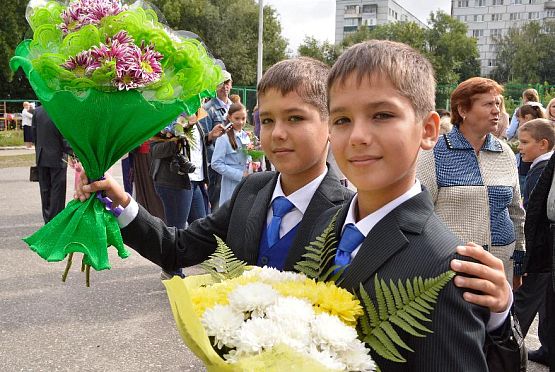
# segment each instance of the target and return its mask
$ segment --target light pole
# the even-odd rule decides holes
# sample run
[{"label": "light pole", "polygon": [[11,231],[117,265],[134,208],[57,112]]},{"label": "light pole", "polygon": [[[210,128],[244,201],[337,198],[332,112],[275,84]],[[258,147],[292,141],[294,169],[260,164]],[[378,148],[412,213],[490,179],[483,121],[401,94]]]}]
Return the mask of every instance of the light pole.
[{"label": "light pole", "polygon": [[261,80],[263,68],[263,16],[264,0],[259,0],[259,18],[258,41],[258,48],[257,71],[257,84]]}]

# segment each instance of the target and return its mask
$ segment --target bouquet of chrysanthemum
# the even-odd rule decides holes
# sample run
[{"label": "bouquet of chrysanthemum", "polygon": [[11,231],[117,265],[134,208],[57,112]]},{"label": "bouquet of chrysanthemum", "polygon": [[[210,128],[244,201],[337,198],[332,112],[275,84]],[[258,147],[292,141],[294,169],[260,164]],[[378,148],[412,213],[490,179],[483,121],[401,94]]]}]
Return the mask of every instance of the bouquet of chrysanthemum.
[{"label": "bouquet of chrysanthemum", "polygon": [[345,268],[329,265],[336,253],[335,218],[319,237],[306,248],[307,252],[295,268],[303,273],[282,272],[269,268],[247,268],[244,262],[238,260],[222,240],[216,237],[218,244],[216,251],[201,266],[208,274],[164,281],[176,323],[184,342],[204,363],[209,371],[279,371],[298,368],[303,371],[370,371],[376,368],[369,354],[371,349],[384,358],[397,362],[406,361],[397,347],[412,351],[394,328],[399,327],[414,336],[425,337],[425,332],[432,332],[421,323],[426,322],[441,289],[454,276],[452,271],[430,279],[414,278],[403,283],[386,283],[375,276],[377,306],[362,285],[356,295],[336,285]]},{"label": "bouquet of chrysanthemum", "polygon": [[[108,168],[125,154],[142,143],[183,112],[193,113],[199,108],[202,98],[212,95],[221,79],[221,71],[198,40],[184,37],[159,22],[156,12],[143,1],[97,0],[73,0],[63,3],[58,1],[34,0],[28,5],[26,17],[33,30],[33,39],[22,41],[11,61],[11,69],[23,68],[34,90],[51,118],[78,156],[91,180],[100,179]],[[115,246],[120,257],[127,257],[115,216],[119,211],[100,195],[83,202],[73,201],[47,225],[25,240],[39,255],[49,261],[60,261],[73,252],[83,252],[83,264],[98,270],[110,268],[106,247]]]},{"label": "bouquet of chrysanthemum", "polygon": [[246,131],[250,141],[246,148],[247,153],[252,159],[254,161],[260,160],[264,155],[264,153],[261,149],[261,144],[259,138],[251,131]]},{"label": "bouquet of chrysanthemum", "polygon": [[[190,302],[193,313],[187,314],[180,312],[180,317],[187,317],[189,322],[200,322],[203,327],[197,327],[198,334],[191,332],[191,325],[182,329],[199,347],[188,344],[207,365],[224,366],[237,370],[249,369],[257,362],[266,369],[271,366],[279,370],[285,368],[298,367],[302,369],[354,371],[374,371],[374,364],[364,343],[357,338],[356,321],[363,311],[359,302],[351,293],[330,283],[315,282],[304,275],[278,271],[274,269],[256,267],[244,272],[241,276],[214,284],[210,275],[171,280],[165,283],[171,298],[178,302]],[[172,302],[172,307],[179,306]]]}]

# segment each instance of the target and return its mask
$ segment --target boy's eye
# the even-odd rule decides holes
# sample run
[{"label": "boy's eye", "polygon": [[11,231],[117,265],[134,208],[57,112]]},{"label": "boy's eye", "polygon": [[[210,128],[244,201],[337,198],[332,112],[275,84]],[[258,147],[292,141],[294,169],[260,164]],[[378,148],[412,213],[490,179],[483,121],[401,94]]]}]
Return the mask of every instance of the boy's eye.
[{"label": "boy's eye", "polygon": [[287,119],[291,122],[299,122],[303,120],[304,119],[300,116],[292,116]]},{"label": "boy's eye", "polygon": [[334,120],[333,119],[332,125],[341,125],[349,123],[351,121],[347,118],[345,117],[341,117]]},{"label": "boy's eye", "polygon": [[261,118],[260,122],[262,125],[266,124],[270,124],[272,123],[272,119],[266,118],[262,119]]},{"label": "boy's eye", "polygon": [[378,120],[386,120],[394,117],[394,115],[390,113],[384,112],[379,112],[374,115],[374,118]]}]

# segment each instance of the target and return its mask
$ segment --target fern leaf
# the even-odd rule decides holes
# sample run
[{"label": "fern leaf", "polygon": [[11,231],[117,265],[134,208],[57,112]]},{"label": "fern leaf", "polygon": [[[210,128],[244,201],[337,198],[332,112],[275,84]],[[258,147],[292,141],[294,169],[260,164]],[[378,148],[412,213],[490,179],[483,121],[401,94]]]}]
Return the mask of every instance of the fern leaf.
[{"label": "fern leaf", "polygon": [[397,348],[399,347],[409,351],[413,351],[409,345],[403,340],[395,328],[396,327],[415,337],[425,337],[425,333],[434,333],[421,323],[432,321],[426,316],[430,314],[441,290],[451,279],[456,273],[449,271],[434,278],[430,278],[425,280],[420,277],[406,280],[406,286],[401,280],[397,280],[397,286],[391,279],[388,284],[383,280],[378,279],[377,274],[374,278],[375,298],[375,304],[361,284],[358,297],[364,309],[364,314],[360,319],[360,329],[364,337],[364,341],[380,355],[385,358],[397,362],[407,361]]},{"label": "fern leaf", "polygon": [[337,267],[328,268],[334,258],[337,244],[337,238],[335,232],[335,228],[337,212],[333,217],[328,225],[320,235],[305,248],[306,252],[302,256],[302,260],[295,264],[294,268],[299,272],[304,274],[308,277],[317,281],[335,281],[339,279],[336,271]]},{"label": "fern leaf", "polygon": [[220,282],[224,280],[234,278],[240,276],[244,271],[246,263],[237,259],[234,254],[224,241],[214,234],[214,236],[217,242],[217,247],[214,253],[210,255],[208,259],[199,265],[207,273],[209,273],[216,282]]}]

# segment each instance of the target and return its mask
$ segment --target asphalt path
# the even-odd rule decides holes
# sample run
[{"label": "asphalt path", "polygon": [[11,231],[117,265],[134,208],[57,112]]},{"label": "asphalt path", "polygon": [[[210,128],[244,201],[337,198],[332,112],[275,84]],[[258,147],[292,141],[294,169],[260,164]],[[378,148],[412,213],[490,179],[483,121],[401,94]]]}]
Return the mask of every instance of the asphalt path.
[{"label": "asphalt path", "polygon": [[[85,278],[78,268],[81,259],[77,258],[66,283],[60,281],[66,262],[48,263],[31,251],[21,239],[43,226],[38,183],[28,182],[29,168],[8,168],[0,170],[0,292],[0,369],[6,371],[204,371],[202,364],[184,345],[176,329],[164,288],[160,280],[160,269],[134,252],[124,261],[115,254],[114,248],[110,250],[111,271],[91,272],[91,288],[85,287]],[[530,349],[538,348],[536,319],[526,340]],[[546,367],[531,362],[527,371],[536,372],[549,371]],[[73,189],[73,171],[68,170],[68,201]],[[121,169],[117,164],[112,171],[113,176],[121,182]],[[8,156],[8,150],[0,151],[0,156]],[[14,155],[18,151],[26,152],[30,150],[12,150]],[[188,269],[188,273],[194,273],[196,269]]]}]

